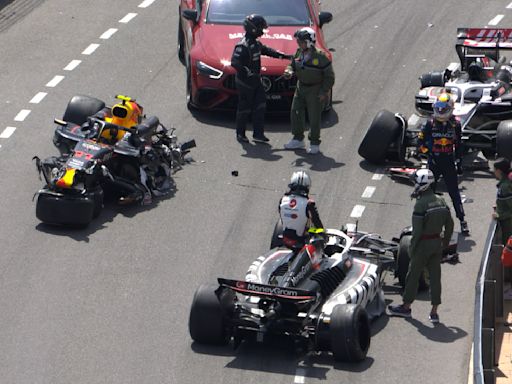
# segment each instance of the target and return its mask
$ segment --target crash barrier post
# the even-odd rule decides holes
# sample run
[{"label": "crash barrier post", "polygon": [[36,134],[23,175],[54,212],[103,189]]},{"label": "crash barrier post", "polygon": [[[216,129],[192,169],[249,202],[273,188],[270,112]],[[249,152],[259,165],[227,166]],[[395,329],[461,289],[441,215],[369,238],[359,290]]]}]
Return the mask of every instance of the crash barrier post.
[{"label": "crash barrier post", "polygon": [[494,347],[494,322],[490,323],[496,316],[495,293],[496,287],[493,278],[488,275],[493,275],[493,268],[490,264],[492,255],[496,258],[497,249],[492,245],[496,244],[496,221],[492,219],[487,235],[482,258],[477,278],[475,289],[474,333],[473,340],[473,383],[478,384],[486,384],[495,383],[495,377],[494,363],[495,358]]}]

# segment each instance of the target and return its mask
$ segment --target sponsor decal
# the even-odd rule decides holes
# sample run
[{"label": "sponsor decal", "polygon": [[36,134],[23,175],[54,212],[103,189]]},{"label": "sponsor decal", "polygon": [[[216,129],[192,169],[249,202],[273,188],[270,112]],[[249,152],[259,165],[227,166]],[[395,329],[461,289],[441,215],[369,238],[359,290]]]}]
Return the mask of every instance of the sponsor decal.
[{"label": "sponsor decal", "polygon": [[272,83],[271,79],[265,76],[264,75],[261,79],[262,84],[265,91],[265,92],[269,92],[270,91],[272,87]]},{"label": "sponsor decal", "polygon": [[246,289],[246,283],[242,281],[237,281],[235,285],[237,288]]},{"label": "sponsor decal", "polygon": [[[277,33],[271,34],[266,33],[260,38],[264,39],[283,40],[287,40],[292,41],[293,39],[292,35],[288,34]],[[244,33],[240,32],[236,33],[228,33],[229,39],[240,39],[244,37]]]},{"label": "sponsor decal", "polygon": [[297,296],[297,292],[296,291],[285,289],[287,288],[268,286],[264,286],[251,283],[246,284],[246,289],[252,291],[256,292],[269,294],[276,295],[293,296]]},{"label": "sponsor decal", "polygon": [[311,269],[311,263],[307,263],[306,265],[302,266],[301,270],[294,276],[290,279],[293,286],[296,286],[304,277]]},{"label": "sponsor decal", "polygon": [[316,66],[318,66],[319,62],[320,61],[316,58],[312,60],[312,64]]},{"label": "sponsor decal", "polygon": [[292,199],[289,203],[289,205],[292,209],[293,208],[297,205],[297,203],[296,199]]}]

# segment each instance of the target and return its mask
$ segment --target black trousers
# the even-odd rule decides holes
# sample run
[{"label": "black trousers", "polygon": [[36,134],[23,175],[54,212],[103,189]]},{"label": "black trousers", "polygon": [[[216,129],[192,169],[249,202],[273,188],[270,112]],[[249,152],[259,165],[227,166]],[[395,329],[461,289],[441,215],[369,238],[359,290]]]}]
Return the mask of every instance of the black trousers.
[{"label": "black trousers", "polygon": [[436,189],[436,185],[439,178],[442,175],[447,189],[453,204],[456,216],[460,221],[463,221],[465,215],[464,211],[458,186],[458,178],[453,154],[441,154],[439,155],[432,155],[429,159],[429,167],[433,173],[435,179],[434,190]]},{"label": "black trousers", "polygon": [[253,136],[260,137],[264,135],[264,119],[266,107],[266,95],[261,81],[258,79],[250,84],[244,82],[236,78],[236,86],[239,94],[239,98],[236,119],[236,131],[237,135],[245,135],[246,127],[250,117],[252,114],[253,132]]}]

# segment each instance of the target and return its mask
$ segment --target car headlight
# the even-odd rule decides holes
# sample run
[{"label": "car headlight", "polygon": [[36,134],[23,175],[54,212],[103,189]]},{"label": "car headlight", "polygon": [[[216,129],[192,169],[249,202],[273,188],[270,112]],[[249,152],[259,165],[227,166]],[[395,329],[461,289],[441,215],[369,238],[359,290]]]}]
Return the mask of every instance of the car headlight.
[{"label": "car headlight", "polygon": [[212,79],[216,80],[221,78],[223,74],[223,72],[213,67],[208,65],[201,61],[197,61],[196,64],[197,70],[203,75],[207,76]]}]

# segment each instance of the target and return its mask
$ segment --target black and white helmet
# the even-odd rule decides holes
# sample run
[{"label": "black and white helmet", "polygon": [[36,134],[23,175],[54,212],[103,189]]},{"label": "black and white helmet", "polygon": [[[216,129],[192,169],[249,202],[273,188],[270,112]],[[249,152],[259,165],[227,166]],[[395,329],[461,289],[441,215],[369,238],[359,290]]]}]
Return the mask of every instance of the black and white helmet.
[{"label": "black and white helmet", "polygon": [[316,42],[316,34],[314,30],[312,28],[308,27],[304,27],[296,31],[294,35],[295,38],[300,41],[304,41],[307,43],[307,47],[310,48],[314,46]]},{"label": "black and white helmet", "polygon": [[308,193],[311,185],[311,181],[309,176],[305,171],[301,170],[302,171],[297,171],[292,174],[290,182],[289,187],[291,191],[301,191],[307,193]]},{"label": "black and white helmet", "polygon": [[417,170],[414,175],[414,181],[415,185],[414,194],[418,194],[428,189],[433,182],[434,184],[434,177],[433,172],[429,169],[423,168],[418,170]]}]

